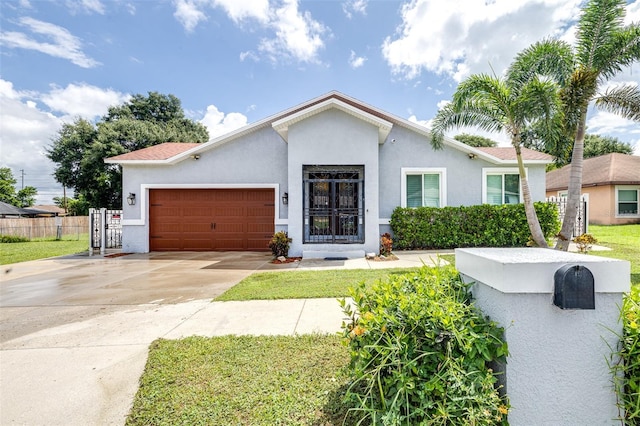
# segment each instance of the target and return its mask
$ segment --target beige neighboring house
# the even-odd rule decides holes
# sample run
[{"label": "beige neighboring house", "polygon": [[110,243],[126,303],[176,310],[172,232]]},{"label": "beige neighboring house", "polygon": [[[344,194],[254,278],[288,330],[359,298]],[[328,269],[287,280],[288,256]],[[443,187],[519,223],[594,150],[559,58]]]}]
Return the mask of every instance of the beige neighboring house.
[{"label": "beige neighboring house", "polygon": [[[583,173],[582,193],[588,196],[588,210],[589,224],[610,225],[640,223],[640,213],[639,209],[640,195],[640,156],[613,153],[584,160]],[[570,164],[562,168],[546,173],[546,191],[547,197],[566,197],[568,185]]]}]

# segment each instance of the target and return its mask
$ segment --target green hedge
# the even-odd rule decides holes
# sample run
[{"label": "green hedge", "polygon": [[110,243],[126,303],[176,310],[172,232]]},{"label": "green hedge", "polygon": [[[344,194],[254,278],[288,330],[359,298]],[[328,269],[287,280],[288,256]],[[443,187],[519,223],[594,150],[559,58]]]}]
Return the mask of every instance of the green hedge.
[{"label": "green hedge", "polygon": [[490,368],[491,362],[504,362],[508,353],[507,345],[502,339],[504,330],[488,319],[471,301],[467,286],[452,266],[435,268],[424,267],[410,274],[390,277],[387,281],[380,281],[369,288],[363,284],[352,291],[353,305],[342,299],[343,311],[351,320],[343,324],[343,332],[349,351],[351,360],[348,370],[350,383],[344,400],[350,408],[349,424],[394,425],[505,425],[509,406],[507,399],[501,397],[497,385],[497,379]]},{"label": "green hedge", "polygon": [[[487,205],[482,205],[436,208],[429,207],[413,208],[395,208],[390,223],[394,236],[394,249],[448,249],[462,247],[509,247],[526,246],[531,239],[523,204]],[[552,203],[536,202],[535,207],[544,235],[549,239],[556,235],[559,230],[559,224],[557,206]]]}]

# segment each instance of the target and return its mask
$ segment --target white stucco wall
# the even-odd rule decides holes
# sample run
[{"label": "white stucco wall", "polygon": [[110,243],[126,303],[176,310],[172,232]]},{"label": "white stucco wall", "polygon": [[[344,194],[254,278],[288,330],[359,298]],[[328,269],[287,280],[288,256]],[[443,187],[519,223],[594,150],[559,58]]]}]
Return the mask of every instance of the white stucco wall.
[{"label": "white stucco wall", "polygon": [[[534,248],[514,249],[474,249],[456,249],[456,266],[467,282],[475,282],[472,289],[476,304],[487,315],[505,329],[505,337],[510,352],[502,380],[512,406],[508,418],[511,425],[613,425],[618,414],[611,375],[607,362],[618,343],[618,337],[622,332],[620,313],[622,294],[630,288],[630,267],[627,261]],[[595,310],[564,310],[553,305],[554,279],[555,271],[566,264],[586,266],[593,273],[595,288]]]},{"label": "white stucco wall", "polygon": [[[497,165],[478,158],[470,159],[466,153],[445,145],[442,150],[433,150],[428,137],[396,125],[392,130],[386,142],[380,146],[380,218],[389,219],[394,209],[401,205],[401,168],[446,168],[446,198],[447,206],[454,206],[482,204],[482,194],[483,190],[482,173],[483,168],[495,168],[504,167],[516,169],[518,165]],[[526,169],[533,201],[544,201],[546,184],[545,177],[545,164],[535,165],[527,164]]]},{"label": "white stucco wall", "polygon": [[123,202],[123,252],[149,252],[148,192],[149,188],[176,188],[270,187],[275,189],[276,217],[275,227],[281,229],[286,222],[288,211],[287,206],[282,204],[281,195],[288,190],[287,171],[287,145],[277,133],[268,126],[232,142],[215,147],[201,154],[199,160],[188,159],[174,165],[124,165],[123,170],[123,196],[126,197],[130,191],[136,194],[137,201],[135,206],[129,206]]},{"label": "white stucco wall", "polygon": [[[333,253],[346,252],[377,252],[379,248],[378,201],[378,127],[337,109],[329,109],[290,126],[288,132],[288,170],[289,192],[289,235],[293,240],[289,253],[294,256],[301,256],[303,251]],[[365,244],[341,244],[337,245],[321,244],[303,244],[303,165],[350,165],[357,166],[364,165],[365,191]]]}]

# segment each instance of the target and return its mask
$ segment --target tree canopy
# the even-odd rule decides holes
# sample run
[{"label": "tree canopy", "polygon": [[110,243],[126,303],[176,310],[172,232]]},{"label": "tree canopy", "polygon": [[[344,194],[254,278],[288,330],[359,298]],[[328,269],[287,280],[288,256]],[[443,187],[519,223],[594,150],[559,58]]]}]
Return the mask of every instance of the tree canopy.
[{"label": "tree canopy", "polygon": [[199,143],[208,141],[208,132],[205,126],[190,119],[186,118],[179,99],[173,95],[166,95],[150,91],[147,96],[139,94],[133,96],[123,104],[109,108],[108,113],[95,124],[79,117],[73,123],[64,125],[53,140],[47,155],[57,166],[53,175],[64,187],[73,188],[78,200],[82,200],[83,209],[91,207],[121,208],[122,202],[121,166],[103,163],[105,158],[122,154],[166,142],[182,142]]},{"label": "tree canopy", "polygon": [[17,191],[15,186],[17,182],[10,168],[6,167],[2,167],[0,170],[0,201],[22,208],[34,205],[37,194],[37,189],[32,186],[27,186]]},{"label": "tree canopy", "polygon": [[454,139],[467,145],[474,147],[495,147],[498,145],[496,141],[482,136],[463,133],[455,136],[454,135]]},{"label": "tree canopy", "polygon": [[585,136],[584,147],[584,158],[590,158],[612,153],[620,153],[629,155],[633,155],[633,149],[630,144],[621,141],[615,137],[596,135],[598,134],[588,134]]}]

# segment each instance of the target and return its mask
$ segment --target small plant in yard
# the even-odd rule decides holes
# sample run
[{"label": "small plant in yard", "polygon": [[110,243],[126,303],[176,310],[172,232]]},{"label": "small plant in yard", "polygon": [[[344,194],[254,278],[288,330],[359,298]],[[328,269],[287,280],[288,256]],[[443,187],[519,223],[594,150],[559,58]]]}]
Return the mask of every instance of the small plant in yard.
[{"label": "small plant in yard", "polygon": [[269,247],[276,258],[282,256],[287,257],[288,255],[290,244],[292,240],[285,231],[280,231],[275,233],[269,243]]},{"label": "small plant in yard", "polygon": [[351,381],[344,400],[350,405],[351,414],[359,419],[358,424],[387,425],[442,424],[497,425],[506,423],[508,404],[496,388],[497,379],[487,363],[505,361],[507,354],[507,344],[502,340],[503,330],[487,318],[471,303],[468,288],[453,267],[424,268],[413,273],[392,277],[386,281],[380,281],[367,289],[363,286],[351,292],[355,309],[345,301],[341,301],[344,312],[352,319],[343,324],[343,335],[350,352],[349,372]]},{"label": "small plant in yard", "polygon": [[593,235],[586,233],[581,235],[574,238],[573,241],[577,246],[580,253],[588,253],[589,250],[591,250],[593,244],[597,243],[598,241]]},{"label": "small plant in yard", "polygon": [[618,405],[624,413],[625,424],[640,424],[640,286],[634,286],[629,294],[624,295],[622,314],[623,332],[620,350],[613,354],[618,361],[611,367],[615,378],[615,385]]},{"label": "small plant in yard", "polygon": [[391,235],[389,233],[385,233],[381,235],[380,242],[380,254],[384,256],[389,256],[392,254],[393,242]]}]

